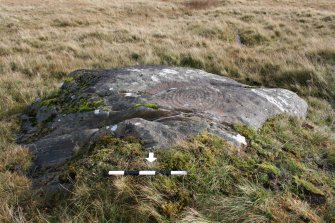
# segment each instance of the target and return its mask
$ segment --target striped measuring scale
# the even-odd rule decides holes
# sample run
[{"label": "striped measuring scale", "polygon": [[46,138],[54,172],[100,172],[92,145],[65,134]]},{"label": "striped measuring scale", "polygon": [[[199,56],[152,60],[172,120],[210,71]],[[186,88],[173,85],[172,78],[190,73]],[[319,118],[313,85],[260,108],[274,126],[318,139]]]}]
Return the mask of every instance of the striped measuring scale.
[{"label": "striped measuring scale", "polygon": [[131,175],[135,176],[140,175],[150,176],[157,175],[187,175],[187,171],[157,171],[145,170],[141,171],[131,170],[127,170],[123,171],[110,171],[109,170],[108,175],[113,176]]}]

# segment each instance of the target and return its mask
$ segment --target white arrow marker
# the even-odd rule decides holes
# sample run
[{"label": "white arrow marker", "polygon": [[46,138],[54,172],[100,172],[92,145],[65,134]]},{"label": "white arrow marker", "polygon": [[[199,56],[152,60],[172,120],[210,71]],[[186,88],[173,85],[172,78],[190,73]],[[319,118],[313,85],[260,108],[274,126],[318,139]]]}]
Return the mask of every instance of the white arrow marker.
[{"label": "white arrow marker", "polygon": [[150,162],[153,162],[157,159],[154,157],[154,153],[149,153],[149,157],[145,159]]}]

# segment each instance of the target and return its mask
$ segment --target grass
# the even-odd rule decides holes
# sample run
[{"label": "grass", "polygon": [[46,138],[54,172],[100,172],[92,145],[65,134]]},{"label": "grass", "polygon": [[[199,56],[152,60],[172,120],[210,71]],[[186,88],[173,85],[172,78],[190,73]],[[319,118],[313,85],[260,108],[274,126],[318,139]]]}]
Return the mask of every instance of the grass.
[{"label": "grass", "polygon": [[[215,136],[205,133],[168,150],[155,151],[158,159],[154,169],[167,170],[188,170],[188,177],[170,177],[166,176],[146,177],[107,177],[108,170],[134,169],[148,169],[144,159],[148,153],[135,138],[117,139],[109,135],[103,136],[80,157],[68,164],[62,176],[62,182],[74,182],[74,188],[70,195],[48,201],[42,200],[38,202],[39,214],[35,220],[42,217],[51,221],[64,222],[75,220],[79,222],[86,221],[103,222],[107,221],[118,222],[181,222],[185,221],[200,222],[283,222],[295,222],[299,221],[316,222],[331,222],[335,216],[333,209],[335,191],[334,184],[335,176],[331,169],[327,167],[326,160],[320,159],[325,149],[333,149],[334,144],[330,136],[319,137],[318,135],[328,133],[325,129],[319,130],[304,127],[305,121],[283,116],[279,116],[270,120],[257,132],[245,126],[236,126],[237,130],[247,136],[249,146],[239,153],[235,147]],[[289,150],[287,143],[295,139],[294,145]],[[311,124],[317,125],[319,121],[308,119]],[[49,211],[42,211],[47,207]],[[49,203],[53,204],[50,208]]]},{"label": "grass", "polygon": [[194,9],[205,9],[215,6],[219,4],[219,1],[215,0],[192,0],[184,2],[184,4],[187,8]]},{"label": "grass", "polygon": [[[334,179],[335,157],[334,134],[334,109],[335,87],[334,64],[335,47],[334,43],[335,25],[334,2],[330,0],[310,1],[283,1],[267,0],[253,1],[212,0],[190,1],[175,0],[101,1],[80,0],[61,2],[30,0],[0,0],[0,200],[0,222],[45,222],[49,221],[76,222],[90,221],[133,222],[334,222]],[[157,169],[184,168],[190,172],[186,178],[171,177],[133,178],[106,178],[104,172],[111,168],[146,168],[142,158],[147,155],[140,142],[130,139],[122,140],[110,138],[103,139],[79,159],[71,162],[62,176],[62,180],[74,182],[74,190],[66,197],[55,197],[53,206],[49,201],[33,196],[29,179],[25,176],[31,162],[31,156],[15,142],[15,134],[19,127],[17,116],[39,96],[46,107],[60,104],[58,92],[59,83],[70,84],[76,81],[80,88],[84,88],[89,80],[80,80],[65,75],[74,70],[86,68],[110,68],[138,64],[163,64],[195,67],[221,75],[225,75],[247,84],[272,87],[285,87],[303,96],[310,105],[307,121],[282,116],[269,120],[261,130],[256,131],[243,126],[234,126],[236,130],[247,137],[249,146],[239,153],[235,148],[215,137],[205,133],[170,150],[158,152]],[[69,111],[91,110],[104,105],[101,101],[90,102],[77,100],[62,109]]]}]

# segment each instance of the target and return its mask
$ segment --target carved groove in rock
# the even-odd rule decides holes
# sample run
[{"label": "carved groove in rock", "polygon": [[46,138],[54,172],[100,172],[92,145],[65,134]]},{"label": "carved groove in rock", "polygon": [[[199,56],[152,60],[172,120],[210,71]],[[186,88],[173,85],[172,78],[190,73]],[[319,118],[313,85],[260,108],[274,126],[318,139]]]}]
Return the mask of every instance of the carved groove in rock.
[{"label": "carved groove in rock", "polygon": [[157,97],[153,100],[159,104],[165,105],[174,109],[188,109],[192,110],[203,111],[215,109],[220,109],[221,105],[220,104],[222,97],[218,91],[209,87],[205,86],[187,86],[187,87],[176,89],[172,89],[164,95]]}]

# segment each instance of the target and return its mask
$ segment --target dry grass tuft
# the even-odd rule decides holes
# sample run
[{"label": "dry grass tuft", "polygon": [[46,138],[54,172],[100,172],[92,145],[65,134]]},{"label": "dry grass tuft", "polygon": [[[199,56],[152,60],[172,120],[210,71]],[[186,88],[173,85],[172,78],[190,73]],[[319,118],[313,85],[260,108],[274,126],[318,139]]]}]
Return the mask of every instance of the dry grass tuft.
[{"label": "dry grass tuft", "polygon": [[207,9],[211,7],[217,6],[219,3],[219,1],[217,0],[191,0],[183,3],[187,8],[200,10],[203,9]]},{"label": "dry grass tuft", "polygon": [[213,221],[209,221],[211,220],[205,219],[207,218],[200,213],[194,209],[193,208],[189,208],[182,213],[182,217],[180,221],[178,222],[183,223],[216,223]]}]

